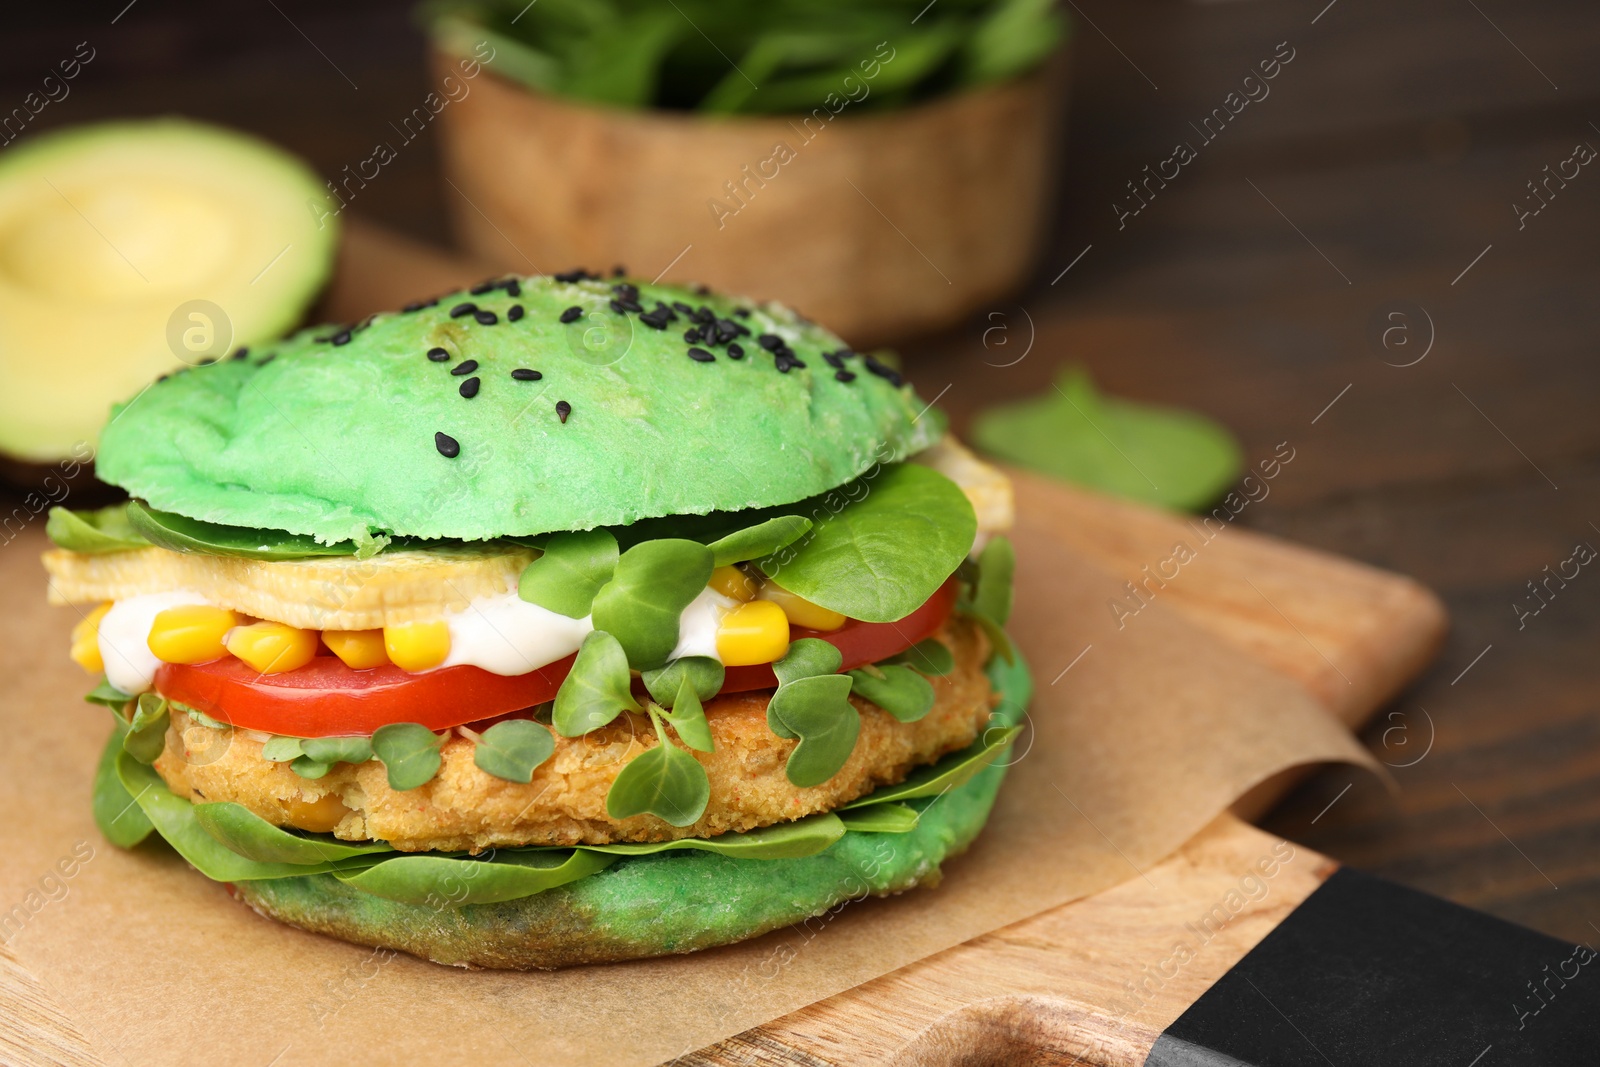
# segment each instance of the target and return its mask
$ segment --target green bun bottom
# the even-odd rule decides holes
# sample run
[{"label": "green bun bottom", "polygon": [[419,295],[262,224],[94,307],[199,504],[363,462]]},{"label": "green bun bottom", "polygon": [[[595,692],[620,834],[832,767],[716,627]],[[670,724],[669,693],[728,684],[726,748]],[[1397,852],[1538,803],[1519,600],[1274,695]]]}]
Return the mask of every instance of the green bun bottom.
[{"label": "green bun bottom", "polygon": [[[741,859],[695,851],[668,852],[622,860],[588,877],[531,896],[497,903],[439,907],[399,902],[364,893],[328,874],[234,883],[235,895],[263,915],[297,927],[363,945],[396,949],[442,964],[499,969],[550,969],[690,952],[740,941],[817,916],[854,899],[888,895],[939,882],[941,863],[965,850],[982,830],[1007,769],[1011,747],[998,749],[995,760],[965,783],[936,798],[910,802],[923,810],[916,829],[903,833],[849,831],[825,851],[809,857],[771,860]],[[990,680],[1002,698],[991,726],[1008,726],[1020,721],[1032,693],[1032,678],[1020,657],[1011,665],[996,657],[989,666]]]}]

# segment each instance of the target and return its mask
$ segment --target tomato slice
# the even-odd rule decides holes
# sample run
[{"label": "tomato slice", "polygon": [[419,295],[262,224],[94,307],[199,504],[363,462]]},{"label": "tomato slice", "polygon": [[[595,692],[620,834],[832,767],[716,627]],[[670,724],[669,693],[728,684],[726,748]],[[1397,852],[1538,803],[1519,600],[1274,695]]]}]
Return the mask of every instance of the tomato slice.
[{"label": "tomato slice", "polygon": [[[277,675],[263,675],[232,656],[197,665],[163,664],[156,673],[154,687],[162,695],[231,725],[276,734],[301,737],[368,735],[389,722],[415,722],[436,730],[494,718],[553,699],[573,663],[573,655],[521,676],[502,676],[468,665],[412,674],[392,665],[354,671],[332,655],[319,655],[304,667]],[[796,627],[791,629],[791,641],[815,636],[840,648],[844,671],[891,656],[932,635],[953,611],[958,585],[953,578],[912,614],[891,624],[850,621],[837,630],[825,632]],[[770,664],[728,668],[722,693],[773,688],[778,683]]]}]

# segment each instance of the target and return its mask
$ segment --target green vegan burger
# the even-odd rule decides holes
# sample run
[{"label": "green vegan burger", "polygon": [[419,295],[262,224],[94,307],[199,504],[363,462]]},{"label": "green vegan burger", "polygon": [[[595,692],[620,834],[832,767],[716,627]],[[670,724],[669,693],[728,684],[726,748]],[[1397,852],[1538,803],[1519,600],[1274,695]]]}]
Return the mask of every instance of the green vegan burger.
[{"label": "green vegan burger", "polygon": [[972,842],[989,814],[1029,694],[1029,677],[1002,630],[1011,606],[1010,483],[961,447],[894,368],[780,306],[575,271],[549,277],[500,279],[348,325],[324,326],[166,376],[114,411],[102,433],[96,473],[132,498],[108,510],[51,512],[50,599],[80,611],[70,655],[102,681],[87,698],[115,713],[94,786],[94,813],[106,838],[127,848],[155,835],[256,911],[306,929],[462,966],[545,968],[692,951],[793,924],[855,898],[937,882],[941,863]]}]

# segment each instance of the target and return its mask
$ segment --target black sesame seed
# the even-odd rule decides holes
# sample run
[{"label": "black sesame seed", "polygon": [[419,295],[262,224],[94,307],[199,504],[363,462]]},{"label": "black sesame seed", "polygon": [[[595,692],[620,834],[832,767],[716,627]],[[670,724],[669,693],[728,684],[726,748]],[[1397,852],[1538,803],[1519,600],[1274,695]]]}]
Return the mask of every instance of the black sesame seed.
[{"label": "black sesame seed", "polygon": [[789,355],[789,364],[793,367],[799,369],[806,369],[808,365],[804,362],[794,357],[791,352]]},{"label": "black sesame seed", "polygon": [[512,279],[504,283],[503,287],[508,296],[515,298],[520,297],[522,290],[520,283],[517,279]]},{"label": "black sesame seed", "polygon": [[559,319],[561,323],[566,324],[573,322],[583,315],[583,309],[579,306],[573,306],[566,309],[560,314]]},{"label": "black sesame seed", "polygon": [[643,312],[643,307],[637,300],[619,297],[610,301],[610,307],[619,314],[630,312],[639,313]]},{"label": "black sesame seed", "polygon": [[850,382],[856,379],[856,373],[841,369],[836,371],[834,375],[835,379],[841,382]]},{"label": "black sesame seed", "polygon": [[242,360],[246,358],[249,352],[248,347],[241,347],[234,352],[230,358],[234,360]]},{"label": "black sesame seed", "polygon": [[351,330],[341,330],[330,338],[331,343],[335,346],[340,346],[348,344],[351,339]]},{"label": "black sesame seed", "polygon": [[843,370],[843,359],[835,352],[823,352],[822,357],[829,365],[837,370]]},{"label": "black sesame seed", "polygon": [[498,316],[495,312],[487,310],[479,310],[474,313],[475,320],[478,324],[487,326],[497,324],[499,320]]},{"label": "black sesame seed", "polygon": [[620,297],[633,300],[637,300],[639,296],[639,292],[638,287],[630,283],[620,283],[612,286],[613,293]]},{"label": "black sesame seed", "polygon": [[733,313],[735,315],[742,318],[748,318],[751,314],[750,309],[741,307],[735,309]]},{"label": "black sesame seed", "polygon": [[471,374],[477,370],[479,366],[478,362],[474,360],[468,359],[455,366],[451,371],[452,376],[459,376]]},{"label": "black sesame seed", "polygon": [[476,376],[468,378],[462,382],[459,388],[459,392],[462,397],[470,399],[476,396],[479,390],[481,383],[480,379]]},{"label": "black sesame seed", "polygon": [[570,284],[589,279],[593,277],[585,268],[576,268],[572,270],[557,273],[552,276],[555,281],[566,284]]},{"label": "black sesame seed", "polygon": [[444,362],[450,360],[450,353],[445,349],[441,347],[436,347],[428,349],[427,357],[430,361],[437,362]]},{"label": "black sesame seed", "polygon": [[757,339],[758,344],[764,349],[773,352],[778,352],[786,347],[785,343],[782,338],[772,334],[762,334]]},{"label": "black sesame seed", "polygon": [[686,303],[681,301],[673,301],[672,307],[683,314],[692,316],[694,312],[693,307]]},{"label": "black sesame seed", "polygon": [[652,328],[660,330],[665,330],[668,324],[668,320],[655,311],[640,314],[639,320]]},{"label": "black sesame seed", "polygon": [[571,413],[572,409],[571,405],[566,400],[556,402],[555,409],[561,422],[564,424]]},{"label": "black sesame seed", "polygon": [[775,366],[778,371],[786,374],[792,369],[793,365],[789,360],[780,357],[775,361]]},{"label": "black sesame seed", "polygon": [[460,451],[459,442],[454,438],[442,432],[435,432],[435,442],[438,452],[446,458],[454,458],[458,456]]},{"label": "black sesame seed", "polygon": [[692,290],[696,295],[705,296],[711,295],[712,291],[709,286],[702,284],[696,284]]},{"label": "black sesame seed", "polygon": [[259,367],[264,366],[275,359],[276,353],[270,353],[261,359],[255,362],[255,366]]},{"label": "black sesame seed", "polygon": [[511,371],[511,377],[516,380],[521,381],[536,381],[542,378],[541,372],[532,369],[524,368],[518,368]]},{"label": "black sesame seed", "polygon": [[699,328],[692,328],[683,332],[683,339],[690,344],[699,343],[702,339],[702,335]]},{"label": "black sesame seed", "polygon": [[744,333],[749,333],[730,320],[720,320],[714,325],[719,343],[729,343]]},{"label": "black sesame seed", "polygon": [[475,304],[470,302],[465,302],[454,306],[450,310],[448,315],[452,318],[458,318],[476,312],[477,308]]},{"label": "black sesame seed", "polygon": [[709,307],[701,306],[690,315],[691,320],[704,325],[710,325],[716,323],[716,316]]},{"label": "black sesame seed", "polygon": [[159,375],[155,380],[156,383],[160,383],[166,381],[173,375],[170,372]]},{"label": "black sesame seed", "polygon": [[687,354],[692,360],[704,363],[712,362],[716,359],[713,354],[705,349],[697,347],[690,347]]},{"label": "black sesame seed", "polygon": [[524,316],[525,310],[523,306],[519,304],[514,304],[508,310],[506,316],[508,321],[513,322],[521,320]]},{"label": "black sesame seed", "polygon": [[730,358],[737,360],[744,358],[745,351],[743,347],[736,343],[730,343],[727,347],[727,353]]},{"label": "black sesame seed", "polygon": [[903,384],[904,379],[900,373],[867,354],[864,359],[867,370],[872,373],[887,380],[893,385],[897,387]]},{"label": "black sesame seed", "polygon": [[627,273],[625,266],[618,264],[613,267],[612,274],[615,277],[624,277]]},{"label": "black sesame seed", "polygon": [[470,295],[484,295],[498,288],[498,279],[491,279],[480,283],[469,290]]},{"label": "black sesame seed", "polygon": [[202,359],[197,362],[196,366],[210,366],[218,361],[213,357],[208,357]]},{"label": "black sesame seed", "polygon": [[405,313],[413,313],[435,305],[439,302],[436,300],[430,300],[414,301],[403,306],[401,310]]}]

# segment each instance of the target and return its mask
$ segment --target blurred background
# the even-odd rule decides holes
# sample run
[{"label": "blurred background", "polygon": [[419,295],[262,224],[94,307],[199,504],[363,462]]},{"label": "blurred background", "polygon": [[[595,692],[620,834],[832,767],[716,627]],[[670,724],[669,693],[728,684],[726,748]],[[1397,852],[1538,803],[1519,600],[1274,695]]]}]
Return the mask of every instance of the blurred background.
[{"label": "blurred background", "polygon": [[[331,288],[279,297],[296,315],[347,320],[397,299],[373,263],[431,281],[627,264],[638,275],[703,281],[794,302],[862,347],[891,347],[921,392],[990,453],[1167,507],[1206,509],[1256,462],[1292,449],[1294,458],[1234,522],[1416,576],[1448,601],[1454,628],[1438,664],[1363,735],[1400,784],[1395,794],[1344,768],[1319,772],[1270,817],[1267,827],[1339,859],[1572,940],[1590,940],[1600,919],[1600,691],[1593,685],[1600,582],[1580,560],[1600,546],[1599,264],[1600,6],[1572,1],[1441,0],[1404,5],[1316,1],[827,4],[557,3],[413,7],[381,2],[113,0],[12,10],[0,42],[0,184],[31,138],[98,120],[178,114],[253,133],[302,158],[333,190],[346,239]],[[27,213],[0,198],[0,405],[7,405],[6,541],[38,515],[41,485],[62,484],[71,448],[33,449],[25,419],[51,415],[30,384],[43,373],[102,392],[116,353],[100,346],[84,367],[50,324],[24,326]],[[1140,461],[1179,472],[1152,496],[1083,425],[1084,406],[1127,430],[1110,448],[1159,440]],[[149,376],[181,358],[156,346]]]}]

